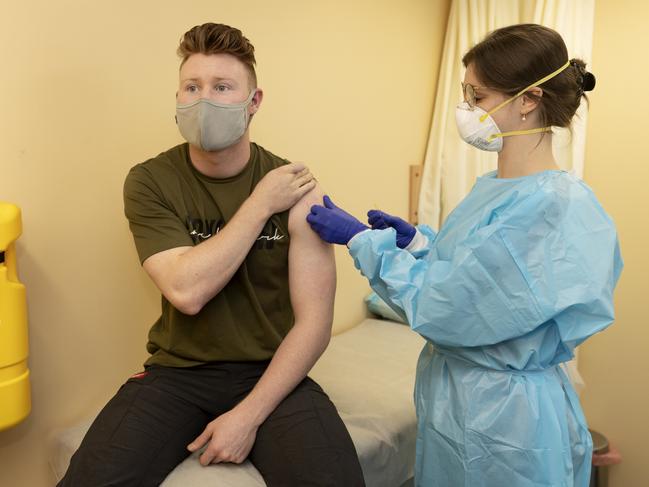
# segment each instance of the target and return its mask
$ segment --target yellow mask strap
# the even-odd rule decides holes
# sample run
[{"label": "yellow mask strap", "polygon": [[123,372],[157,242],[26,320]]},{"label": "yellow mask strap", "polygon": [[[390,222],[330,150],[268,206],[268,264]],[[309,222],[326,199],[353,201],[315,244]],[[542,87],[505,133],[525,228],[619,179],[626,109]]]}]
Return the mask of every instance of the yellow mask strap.
[{"label": "yellow mask strap", "polygon": [[490,135],[487,139],[488,143],[498,138],[510,136],[530,134],[544,132],[550,132],[552,127],[541,127],[543,128],[538,128],[523,130],[506,132],[504,133],[499,133]]},{"label": "yellow mask strap", "polygon": [[556,76],[566,69],[570,65],[570,61],[567,61],[563,66],[558,69],[547,76],[541,79],[529,86],[525,88],[512,97],[506,100],[494,108],[490,111],[484,114],[480,118],[480,122],[484,122],[486,118],[494,113],[523,94],[530,89],[542,84],[552,78]]}]

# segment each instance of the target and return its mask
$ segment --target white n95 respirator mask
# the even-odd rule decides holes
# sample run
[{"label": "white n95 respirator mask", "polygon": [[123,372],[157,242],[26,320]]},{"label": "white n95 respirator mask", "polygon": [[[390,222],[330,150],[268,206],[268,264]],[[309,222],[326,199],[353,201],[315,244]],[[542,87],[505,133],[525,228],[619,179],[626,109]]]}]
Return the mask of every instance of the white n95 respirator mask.
[{"label": "white n95 respirator mask", "polygon": [[467,102],[463,102],[456,106],[456,122],[459,134],[464,141],[481,150],[498,152],[502,150],[503,144],[502,136],[495,136],[502,134],[494,119],[484,110],[477,106],[472,109]]},{"label": "white n95 respirator mask", "polygon": [[247,108],[257,90],[253,90],[244,102],[236,104],[223,104],[202,98],[191,103],[176,106],[176,120],[180,133],[187,142],[205,151],[216,151],[224,149],[236,143],[243,135],[248,127],[249,117]]},{"label": "white n95 respirator mask", "polygon": [[506,132],[501,132],[495,120],[491,117],[490,113],[477,106],[471,108],[467,102],[462,102],[456,108],[456,124],[460,135],[463,140],[476,148],[487,151],[500,152],[503,147],[503,138],[509,136],[529,134],[551,131],[551,127],[546,127]]}]

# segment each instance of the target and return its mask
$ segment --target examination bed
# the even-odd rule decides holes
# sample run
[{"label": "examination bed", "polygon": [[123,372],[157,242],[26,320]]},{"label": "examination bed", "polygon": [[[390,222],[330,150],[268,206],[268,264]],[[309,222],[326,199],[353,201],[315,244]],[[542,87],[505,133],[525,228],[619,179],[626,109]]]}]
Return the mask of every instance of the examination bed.
[{"label": "examination bed", "polygon": [[[412,398],[417,357],[424,343],[421,337],[402,324],[387,320],[367,319],[356,327],[333,337],[327,350],[309,375],[322,386],[336,406],[351,435],[360,459],[367,487],[396,487],[411,485],[415,452],[415,412]],[[161,485],[165,487],[256,487],[265,485],[259,473],[248,460],[241,465],[219,464],[201,467],[195,452],[175,468]],[[66,470],[71,456],[78,447],[92,420],[58,433],[54,439],[50,463],[58,482]]]}]

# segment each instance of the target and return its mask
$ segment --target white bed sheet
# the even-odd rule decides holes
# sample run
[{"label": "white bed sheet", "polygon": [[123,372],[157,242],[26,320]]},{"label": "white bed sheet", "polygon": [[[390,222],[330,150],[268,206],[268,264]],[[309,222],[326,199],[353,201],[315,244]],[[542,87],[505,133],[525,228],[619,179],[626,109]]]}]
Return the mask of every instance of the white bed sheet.
[{"label": "white bed sheet", "polygon": [[[367,319],[355,327],[332,338],[331,344],[311,372],[310,376],[320,384],[336,406],[351,435],[360,459],[367,487],[398,487],[412,477],[415,451],[416,423],[414,406],[412,398],[417,357],[424,343],[423,339],[404,325],[383,320]],[[167,487],[203,486],[208,487],[264,487],[265,483],[259,473],[248,460],[241,465],[219,464],[201,468],[195,452],[174,469],[161,485]],[[66,470],[71,456],[78,447],[91,422],[87,421],[55,435],[52,455],[50,463],[58,482]]]}]

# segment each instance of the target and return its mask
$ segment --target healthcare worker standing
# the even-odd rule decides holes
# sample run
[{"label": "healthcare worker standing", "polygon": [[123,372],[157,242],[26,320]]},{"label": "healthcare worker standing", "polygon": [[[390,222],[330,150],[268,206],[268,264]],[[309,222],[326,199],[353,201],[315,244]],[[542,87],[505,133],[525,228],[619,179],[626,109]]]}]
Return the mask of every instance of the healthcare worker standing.
[{"label": "healthcare worker standing", "polygon": [[324,206],[313,206],[307,218],[313,229],[327,242],[347,244],[356,264],[373,289],[427,341],[418,361],[415,395],[418,425],[415,479],[417,486],[481,487],[588,486],[590,477],[592,442],[578,398],[559,364],[572,359],[575,347],[613,322],[613,291],[622,268],[615,226],[584,182],[557,167],[552,152],[552,126],[568,127],[584,94],[595,86],[595,79],[580,59],[569,60],[566,47],[559,33],[539,25],[523,24],[495,30],[465,55],[464,102],[457,107],[456,118],[460,137],[479,149],[498,152],[498,170],[480,177],[470,193],[448,217],[438,234],[423,224],[416,228],[401,219],[373,209],[368,214],[372,230],[324,197]]}]

